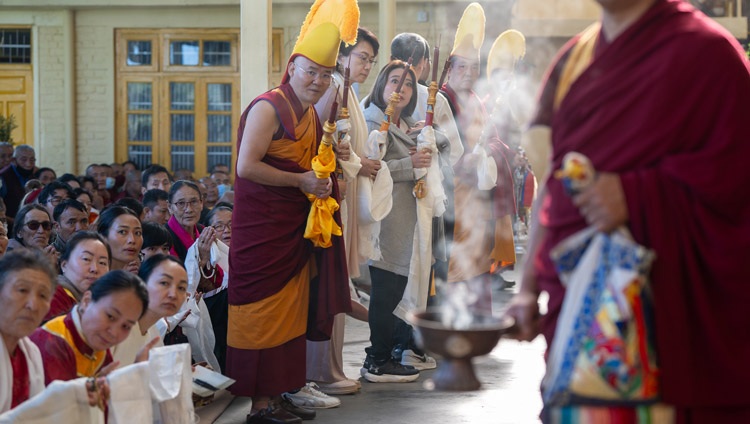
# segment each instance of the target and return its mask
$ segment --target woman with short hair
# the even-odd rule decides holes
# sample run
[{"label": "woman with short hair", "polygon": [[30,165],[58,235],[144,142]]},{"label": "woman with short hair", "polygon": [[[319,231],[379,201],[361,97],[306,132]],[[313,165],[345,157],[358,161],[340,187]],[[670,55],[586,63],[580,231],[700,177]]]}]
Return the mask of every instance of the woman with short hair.
[{"label": "woman with short hair", "polygon": [[45,388],[44,371],[41,353],[38,348],[29,338],[41,323],[50,306],[50,302],[55,286],[55,272],[41,252],[32,250],[20,249],[0,258],[0,413],[10,410],[26,400],[41,392]]}]

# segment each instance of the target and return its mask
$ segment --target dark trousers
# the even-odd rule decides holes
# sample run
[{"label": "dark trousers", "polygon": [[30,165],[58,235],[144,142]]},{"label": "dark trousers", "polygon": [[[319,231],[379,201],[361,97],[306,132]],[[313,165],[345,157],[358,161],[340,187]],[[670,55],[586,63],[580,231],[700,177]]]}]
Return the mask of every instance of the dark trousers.
[{"label": "dark trousers", "polygon": [[411,328],[392,313],[402,298],[407,282],[407,277],[374,267],[370,266],[371,286],[370,301],[368,319],[370,330],[370,338],[371,346],[365,349],[367,353],[377,363],[383,363],[391,358],[391,352],[395,345],[403,341],[406,331],[405,326],[409,329],[409,336],[411,336]]}]

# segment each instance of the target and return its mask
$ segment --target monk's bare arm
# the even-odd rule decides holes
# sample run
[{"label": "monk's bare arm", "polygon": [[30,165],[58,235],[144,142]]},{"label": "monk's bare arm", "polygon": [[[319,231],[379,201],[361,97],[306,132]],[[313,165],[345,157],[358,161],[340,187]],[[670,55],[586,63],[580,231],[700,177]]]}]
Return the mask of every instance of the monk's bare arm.
[{"label": "monk's bare arm", "polygon": [[328,191],[329,179],[317,179],[314,172],[296,173],[282,171],[267,164],[262,161],[268,150],[274,134],[279,127],[280,122],[274,108],[269,102],[260,101],[251,109],[246,118],[246,122],[238,155],[237,168],[238,176],[263,185],[297,187],[304,192],[322,196]]}]

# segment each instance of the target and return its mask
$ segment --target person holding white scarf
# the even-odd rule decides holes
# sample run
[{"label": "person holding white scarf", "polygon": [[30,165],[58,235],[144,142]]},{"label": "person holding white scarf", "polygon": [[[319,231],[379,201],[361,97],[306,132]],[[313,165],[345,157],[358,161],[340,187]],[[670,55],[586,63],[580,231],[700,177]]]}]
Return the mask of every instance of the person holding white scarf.
[{"label": "person holding white scarf", "polygon": [[[349,118],[337,120],[337,132],[347,134],[336,138],[342,142],[350,143],[350,156],[348,161],[340,160],[339,164],[343,172],[343,182],[340,180],[340,187],[344,187],[341,205],[344,236],[348,271],[351,279],[359,276],[359,265],[368,258],[362,254],[370,250],[362,244],[368,242],[359,236],[359,180],[375,178],[381,166],[381,161],[368,158],[365,147],[368,136],[367,124],[356,94],[351,86],[347,93]],[[348,378],[343,372],[343,349],[345,314],[339,314],[334,319],[333,333],[330,341],[319,342],[307,341],[307,379],[315,382],[321,391],[330,395],[350,394],[359,390],[360,384],[356,381]],[[330,113],[330,106],[335,99],[341,107],[343,103],[344,70],[348,68],[350,72],[350,83],[363,84],[369,75],[379,50],[379,43],[375,35],[366,28],[357,28],[357,44],[347,45],[342,42],[340,46],[333,81],[327,92],[315,106],[321,124],[327,120]],[[352,307],[366,317],[367,309],[353,298]]]},{"label": "person holding white scarf", "polygon": [[162,254],[158,254],[151,257],[142,264],[139,270],[139,276],[146,284],[149,299],[148,307],[126,339],[111,349],[113,360],[119,362],[119,366],[123,367],[135,363],[137,355],[144,347],[163,346],[162,338],[155,324],[161,319],[175,315],[186,300],[188,291],[187,271],[178,259],[172,256]]},{"label": "person holding white scarf", "polygon": [[38,348],[28,337],[41,323],[43,318],[49,309],[55,286],[56,274],[41,252],[23,249],[4,255],[0,262],[0,413],[7,411],[41,392],[45,386],[42,358]]},{"label": "person holding white scarf", "polygon": [[[411,116],[417,101],[415,89],[416,79],[414,72],[404,61],[391,61],[380,72],[369,97],[363,104],[369,130],[379,130],[386,117],[384,111],[404,72],[408,72],[400,93],[400,101],[395,105],[387,133],[374,133],[386,138],[384,161],[389,169],[393,180],[392,198],[393,207],[389,214],[382,220],[378,236],[382,258],[370,261],[370,271],[372,282],[369,319],[372,345],[366,349],[367,357],[361,371],[364,378],[372,382],[409,382],[418,378],[418,372],[415,368],[403,365],[392,358],[391,352],[393,348],[397,329],[407,327],[393,312],[401,300],[412,268],[417,272],[412,260],[415,228],[424,224],[431,225],[432,217],[423,216],[424,223],[418,220],[417,201],[412,191],[417,180],[416,169],[432,167],[434,158],[432,149],[418,149],[416,137],[421,131]],[[448,141],[442,133],[436,131],[437,153],[449,152]],[[429,279],[429,275],[424,275],[424,280]],[[429,274],[429,266],[424,272]],[[441,156],[439,160],[448,160]]]}]

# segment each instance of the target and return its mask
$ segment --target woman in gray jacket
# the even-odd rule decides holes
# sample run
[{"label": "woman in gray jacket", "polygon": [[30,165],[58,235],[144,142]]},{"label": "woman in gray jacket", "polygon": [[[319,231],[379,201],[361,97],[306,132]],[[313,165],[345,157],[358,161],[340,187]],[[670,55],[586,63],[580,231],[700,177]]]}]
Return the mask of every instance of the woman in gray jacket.
[{"label": "woman in gray jacket", "polygon": [[[430,151],[418,151],[416,138],[424,124],[415,122],[411,116],[416,105],[416,88],[417,80],[412,69],[403,61],[395,60],[388,63],[380,72],[369,96],[362,104],[369,131],[379,130],[386,117],[385,112],[392,94],[396,89],[405,71],[407,75],[400,92],[400,100],[395,105],[386,134],[386,152],[383,160],[387,165],[393,181],[393,206],[391,212],[382,220],[379,238],[381,258],[370,262],[370,272],[372,284],[369,311],[370,340],[372,345],[366,349],[367,356],[360,374],[370,382],[407,382],[417,380],[419,372],[416,368],[402,365],[399,361],[393,358],[391,352],[396,345],[406,342],[410,328],[392,313],[403,297],[409,273],[414,232],[417,221],[417,205],[413,190],[416,182],[414,168],[428,168],[432,160]],[[436,131],[438,147],[447,164],[449,152],[449,142],[442,134]]]}]

